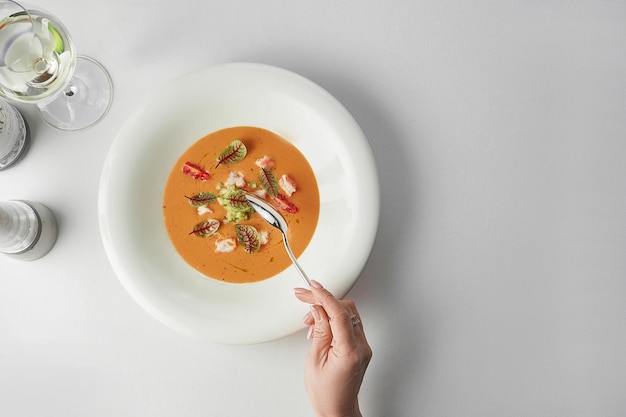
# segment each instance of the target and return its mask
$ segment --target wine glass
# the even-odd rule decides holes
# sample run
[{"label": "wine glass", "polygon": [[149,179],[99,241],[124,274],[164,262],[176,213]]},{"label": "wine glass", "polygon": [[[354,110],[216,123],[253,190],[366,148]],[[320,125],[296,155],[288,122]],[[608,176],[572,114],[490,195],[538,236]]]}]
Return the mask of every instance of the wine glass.
[{"label": "wine glass", "polygon": [[94,125],[105,116],[111,106],[113,89],[110,77],[104,67],[91,58],[77,55],[74,45],[66,28],[58,18],[38,6],[31,6],[11,0],[0,0],[0,96],[16,102],[36,104],[44,120],[54,127],[63,130],[78,130]]}]

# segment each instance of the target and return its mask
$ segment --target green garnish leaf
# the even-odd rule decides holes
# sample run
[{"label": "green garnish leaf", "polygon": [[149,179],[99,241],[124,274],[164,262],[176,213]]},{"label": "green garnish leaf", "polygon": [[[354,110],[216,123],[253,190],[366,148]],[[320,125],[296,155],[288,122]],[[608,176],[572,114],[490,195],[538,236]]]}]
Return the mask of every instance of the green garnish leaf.
[{"label": "green garnish leaf", "polygon": [[218,155],[217,160],[218,161],[217,166],[218,166],[222,163],[231,164],[239,162],[245,157],[247,153],[247,149],[244,143],[240,140],[234,140],[231,144]]},{"label": "green garnish leaf", "polygon": [[227,205],[231,207],[232,209],[240,211],[249,211],[252,207],[249,202],[245,196],[245,192],[241,190],[235,190],[225,194],[224,199]]},{"label": "green garnish leaf", "polygon": [[225,221],[228,222],[238,223],[249,219],[254,212],[254,208],[249,203],[243,190],[236,189],[233,185],[229,185],[219,190],[219,195],[217,199],[219,203],[226,211]]},{"label": "green garnish leaf", "polygon": [[185,196],[189,201],[190,206],[199,207],[213,203],[217,200],[217,195],[207,192],[202,192],[191,197]]},{"label": "green garnish leaf", "polygon": [[279,185],[274,173],[271,169],[263,167],[259,174],[259,180],[263,188],[272,198],[277,196],[279,192]]},{"label": "green garnish leaf", "polygon": [[254,226],[249,225],[237,224],[235,227],[238,241],[242,246],[246,252],[250,254],[256,252],[260,249],[261,245],[260,236],[257,230]]},{"label": "green garnish leaf", "polygon": [[213,234],[217,231],[220,226],[220,221],[213,219],[208,219],[208,220],[198,223],[189,234],[193,234],[199,237],[204,238],[209,236]]}]

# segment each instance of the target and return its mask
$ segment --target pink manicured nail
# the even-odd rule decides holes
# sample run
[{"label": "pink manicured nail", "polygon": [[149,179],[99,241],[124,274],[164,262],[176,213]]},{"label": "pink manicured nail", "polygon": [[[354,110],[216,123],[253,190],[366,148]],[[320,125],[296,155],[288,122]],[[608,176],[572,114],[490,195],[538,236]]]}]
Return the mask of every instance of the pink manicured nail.
[{"label": "pink manicured nail", "polygon": [[318,281],[314,280],[311,280],[311,283],[312,287],[319,289],[323,288],[322,283],[321,285]]},{"label": "pink manicured nail", "polygon": [[308,290],[304,288],[302,288],[296,287],[298,288],[294,288],[294,293],[298,294],[302,294],[307,292]]},{"label": "pink manicured nail", "polygon": [[321,318],[320,314],[319,313],[316,308],[317,307],[311,306],[310,310],[313,317],[314,317],[315,321],[319,321]]},{"label": "pink manicured nail", "polygon": [[303,318],[302,321],[305,323],[307,323],[311,317],[312,316],[311,312],[307,312]]},{"label": "pink manicured nail", "polygon": [[309,340],[313,338],[314,326],[310,326],[307,334],[307,339]]}]

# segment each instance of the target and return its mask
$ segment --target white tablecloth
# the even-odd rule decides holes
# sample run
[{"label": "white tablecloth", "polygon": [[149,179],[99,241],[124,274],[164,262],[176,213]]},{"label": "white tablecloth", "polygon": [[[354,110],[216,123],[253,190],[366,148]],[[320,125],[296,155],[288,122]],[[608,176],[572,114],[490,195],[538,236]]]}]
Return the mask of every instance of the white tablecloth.
[{"label": "white tablecloth", "polygon": [[110,144],[123,123],[161,85],[181,75],[210,65],[235,61],[261,62],[293,70],[321,85],[341,101],[361,125],[375,153],[382,189],[382,211],[379,233],[370,260],[349,297],[356,300],[375,354],[362,389],[361,402],[365,416],[622,416],[626,410],[626,5],[624,1],[465,1],[461,0],[325,1],[95,1],[47,0],[44,6],[63,19],[81,53],[95,57],[109,69],[115,86],[115,101],[107,118],[94,128],[76,133],[63,133],[48,127],[31,107],[21,106],[32,127],[33,144],[24,161],[0,174],[0,199],[33,199],[48,205],[57,214],[60,230],[57,246],[43,259],[27,264],[0,255],[0,416],[272,416],[312,416],[303,386],[303,362],[308,346],[304,332],[261,345],[232,346],[207,344],[176,333],[147,314],[124,290],[108,262],[99,236],[97,198],[101,169]]}]

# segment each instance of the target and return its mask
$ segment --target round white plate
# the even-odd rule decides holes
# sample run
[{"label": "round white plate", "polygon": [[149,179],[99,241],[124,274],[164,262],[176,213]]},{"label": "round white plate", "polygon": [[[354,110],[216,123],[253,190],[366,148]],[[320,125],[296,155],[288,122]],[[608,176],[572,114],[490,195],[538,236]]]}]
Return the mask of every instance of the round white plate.
[{"label": "round white plate", "polygon": [[128,292],[147,312],[166,325],[184,334],[213,342],[237,344],[262,342],[285,336],[303,328],[301,320],[308,307],[295,299],[292,288],[305,286],[293,266],[273,278],[254,284],[229,284],[205,277],[187,264],[177,253],[169,240],[162,217],[163,190],[170,171],[182,153],[206,134],[228,127],[245,125],[261,127],[277,133],[297,146],[311,164],[319,185],[321,207],[318,226],[311,242],[299,260],[309,276],[319,281],[339,297],[343,297],[355,283],[367,260],[375,238],[379,215],[379,187],[373,155],[364,134],[347,110],[325,90],[305,78],[283,69],[265,65],[245,63],[230,63],[203,69],[180,78],[161,88],[149,103],[128,120],[116,137],[105,162],[99,190],[99,221],[104,246],[113,269]]}]

